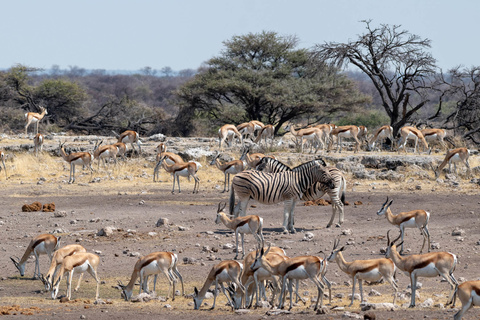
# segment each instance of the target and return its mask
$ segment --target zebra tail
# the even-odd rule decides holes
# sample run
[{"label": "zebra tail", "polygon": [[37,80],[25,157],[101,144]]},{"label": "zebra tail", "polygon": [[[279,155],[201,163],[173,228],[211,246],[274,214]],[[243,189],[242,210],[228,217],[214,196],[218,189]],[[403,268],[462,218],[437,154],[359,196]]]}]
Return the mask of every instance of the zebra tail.
[{"label": "zebra tail", "polygon": [[346,186],[346,182],[345,178],[342,177],[342,182],[343,188],[341,196],[341,200],[342,204],[346,205],[345,204],[345,196]]},{"label": "zebra tail", "polygon": [[230,189],[230,197],[229,208],[229,212],[230,216],[234,216],[235,198],[235,194],[233,186],[233,182]]}]

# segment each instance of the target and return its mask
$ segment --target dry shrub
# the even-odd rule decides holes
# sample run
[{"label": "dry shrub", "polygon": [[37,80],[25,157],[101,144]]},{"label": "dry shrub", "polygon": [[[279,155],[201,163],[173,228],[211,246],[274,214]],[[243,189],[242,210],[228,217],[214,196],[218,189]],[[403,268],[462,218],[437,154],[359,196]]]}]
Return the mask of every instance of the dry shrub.
[{"label": "dry shrub", "polygon": [[42,204],[39,202],[33,202],[33,203],[29,205],[27,204],[23,205],[22,208],[22,212],[33,212],[42,210]]}]

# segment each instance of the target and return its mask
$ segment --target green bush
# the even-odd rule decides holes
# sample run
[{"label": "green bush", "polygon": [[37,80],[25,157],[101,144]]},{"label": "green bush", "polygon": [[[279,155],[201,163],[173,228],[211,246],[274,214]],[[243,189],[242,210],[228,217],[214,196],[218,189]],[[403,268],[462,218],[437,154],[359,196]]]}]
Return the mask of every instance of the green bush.
[{"label": "green bush", "polygon": [[347,115],[335,122],[336,126],[354,125],[358,126],[362,125],[367,127],[369,130],[380,127],[384,125],[390,124],[390,120],[387,115],[382,112],[374,110],[375,111],[367,111],[363,113],[358,113]]}]

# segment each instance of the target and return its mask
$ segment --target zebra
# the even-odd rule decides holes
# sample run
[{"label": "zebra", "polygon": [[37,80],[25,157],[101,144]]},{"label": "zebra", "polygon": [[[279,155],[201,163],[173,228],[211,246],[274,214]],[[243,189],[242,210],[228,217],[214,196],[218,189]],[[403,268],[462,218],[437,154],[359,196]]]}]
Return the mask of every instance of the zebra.
[{"label": "zebra", "polygon": [[[339,219],[338,224],[335,225],[338,227],[344,222],[344,206],[345,202],[346,180],[342,172],[337,167],[327,167],[325,162],[321,159],[317,159],[318,162],[319,160],[330,174],[334,180],[335,188],[330,188],[321,182],[317,182],[304,193],[301,200],[306,201],[314,201],[321,198],[326,192],[329,196],[332,204],[332,215],[327,227],[328,228],[332,225],[336,214],[338,211]],[[298,166],[292,169],[280,161],[269,158],[263,158],[256,167],[257,170],[261,171],[274,173],[279,172],[300,170],[304,164]]]},{"label": "zebra", "polygon": [[[245,215],[247,206],[250,199],[254,199],[263,204],[275,204],[284,201],[284,211],[283,232],[288,232],[295,233],[294,224],[294,209],[297,201],[302,198],[309,188],[316,183],[320,182],[332,189],[335,187],[333,178],[330,174],[319,161],[314,160],[305,164],[296,171],[286,171],[278,173],[269,173],[253,170],[244,171],[238,174],[233,178],[230,193],[230,214],[236,217],[240,215]],[[239,201],[235,206],[235,194],[237,194]]]}]

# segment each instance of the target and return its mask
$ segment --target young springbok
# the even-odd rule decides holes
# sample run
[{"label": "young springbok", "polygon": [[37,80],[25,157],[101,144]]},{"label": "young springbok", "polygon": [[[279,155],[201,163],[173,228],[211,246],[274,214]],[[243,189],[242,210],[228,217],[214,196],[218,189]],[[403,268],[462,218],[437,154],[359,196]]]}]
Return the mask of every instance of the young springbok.
[{"label": "young springbok", "polygon": [[405,273],[410,278],[411,284],[411,302],[409,307],[415,307],[415,296],[418,277],[431,277],[442,276],[449,284],[451,288],[451,292],[446,305],[453,304],[452,307],[455,307],[455,291],[458,287],[458,283],[453,274],[457,263],[457,259],[456,255],[448,252],[436,252],[402,257],[397,250],[395,243],[401,237],[401,233],[395,240],[390,241],[389,235],[390,229],[387,233],[387,248],[385,256],[393,261],[396,267]]},{"label": "young springbok", "polygon": [[122,142],[126,144],[130,143],[134,152],[135,152],[135,148],[134,143],[138,146],[139,151],[137,152],[140,154],[142,153],[141,146],[142,142],[141,141],[139,135],[136,131],[131,130],[127,130],[122,133],[123,134],[118,135],[116,132],[112,131],[116,136],[118,140],[117,143]]},{"label": "young springbok", "polygon": [[468,149],[463,147],[462,148],[458,148],[454,149],[448,151],[442,163],[435,169],[434,170],[435,174],[435,178],[439,177],[442,170],[446,165],[448,162],[449,168],[449,172],[452,173],[451,166],[452,162],[454,165],[455,173],[457,173],[457,169],[456,164],[458,162],[463,162],[467,168],[467,174],[470,174],[470,166],[468,160],[470,153]]},{"label": "young springbok", "polygon": [[414,210],[406,212],[401,212],[396,215],[393,214],[390,207],[394,200],[391,200],[389,204],[388,196],[386,202],[382,206],[382,207],[377,213],[377,215],[385,215],[389,223],[399,228],[401,232],[401,241],[402,245],[401,248],[400,253],[402,253],[404,249],[404,242],[405,228],[418,228],[421,232],[424,239],[420,254],[423,250],[426,242],[427,242],[427,249],[430,253],[430,236],[428,228],[428,224],[430,217],[430,212],[423,210]]},{"label": "young springbok", "polygon": [[[4,152],[1,149],[0,152],[0,161],[2,162],[3,168],[5,172],[6,179],[8,179],[8,178],[5,162],[5,157],[6,157]],[[2,170],[1,166],[0,168],[0,172]]]},{"label": "young springbok", "polygon": [[129,282],[126,286],[119,282],[119,285],[122,290],[122,296],[126,301],[130,300],[133,292],[133,288],[138,277],[140,278],[139,294],[142,290],[146,290],[148,275],[155,275],[154,284],[154,292],[156,289],[156,283],[158,273],[163,273],[169,282],[169,287],[167,297],[167,299],[173,286],[172,293],[172,301],[175,300],[175,286],[178,278],[180,280],[182,287],[182,297],[184,294],[184,285],[183,278],[177,268],[178,259],[177,255],[171,252],[154,252],[138,259],[135,265]]},{"label": "young springbok", "polygon": [[26,125],[25,126],[25,133],[27,136],[27,130],[30,124],[34,123],[36,126],[36,134],[38,134],[38,127],[39,123],[44,117],[44,116],[48,114],[47,109],[43,107],[40,107],[41,113],[30,112],[26,113],[25,114]]},{"label": "young springbok", "polygon": [[243,216],[231,219],[227,215],[224,211],[227,203],[219,203],[215,223],[218,224],[221,222],[228,228],[235,232],[236,246],[236,254],[234,258],[236,260],[238,257],[239,250],[238,249],[238,235],[241,234],[242,248],[242,260],[245,255],[244,240],[244,234],[252,234],[255,238],[257,242],[259,247],[263,246],[264,241],[263,232],[262,234],[263,226],[263,218],[256,215]]},{"label": "young springbok", "polygon": [[334,242],[334,246],[332,251],[327,260],[328,262],[336,261],[339,267],[342,271],[350,276],[353,282],[351,301],[349,307],[353,305],[355,292],[355,288],[357,280],[359,284],[361,299],[362,304],[365,301],[363,293],[362,280],[374,282],[378,281],[383,278],[391,284],[394,289],[394,293],[393,304],[395,304],[398,287],[394,279],[395,265],[390,259],[383,258],[379,259],[359,260],[355,260],[351,262],[347,262],[344,258],[342,252],[346,247],[337,248],[341,240],[338,237]]},{"label": "young springbok", "polygon": [[41,133],[37,133],[33,139],[34,144],[34,148],[35,156],[38,156],[38,152],[42,152],[43,147],[44,139],[43,135]]},{"label": "young springbok", "polygon": [[[243,270],[243,264],[234,260],[225,260],[212,267],[203,286],[200,291],[194,286],[194,294],[193,298],[194,302],[194,310],[199,310],[207,292],[211,285],[214,284],[214,301],[210,310],[214,310],[218,289],[218,284],[220,284],[222,291],[225,295],[231,307],[234,308],[233,302],[230,299],[225,290],[224,283],[232,282],[239,287],[242,292],[242,297],[244,296],[245,288],[240,282],[240,278]],[[243,307],[243,300],[240,305]]]},{"label": "young springbok", "polygon": [[14,259],[14,257],[10,257],[11,260],[20,273],[22,277],[24,276],[26,263],[31,254],[33,253],[35,257],[35,269],[33,279],[37,279],[37,276],[40,277],[39,256],[46,253],[51,261],[53,253],[58,247],[60,242],[61,237],[56,237],[50,234],[41,234],[31,240],[24,254],[21,259]]},{"label": "young springbok", "polygon": [[454,320],[461,320],[463,316],[468,310],[474,306],[480,306],[480,281],[479,280],[475,281],[467,281],[459,285],[455,293],[461,301],[462,305],[461,310],[457,312],[454,316]]},{"label": "young springbok", "polygon": [[[50,290],[52,286],[52,282],[57,272],[57,270],[63,262],[64,258],[73,254],[82,252],[86,252],[86,250],[83,246],[76,244],[70,244],[72,245],[67,245],[55,251],[53,255],[49,269],[46,276],[41,275],[41,279],[45,286],[45,290]],[[79,278],[77,286],[74,291],[76,291],[79,289],[81,280],[83,276],[83,272]]]},{"label": "young springbok", "polygon": [[288,284],[290,296],[290,305],[289,310],[291,310],[293,306],[293,284],[292,280],[302,280],[309,279],[317,286],[318,292],[317,299],[314,310],[317,310],[320,301],[320,306],[323,306],[323,291],[324,287],[323,282],[317,278],[326,272],[326,261],[316,256],[301,256],[287,259],[275,265],[271,264],[266,258],[270,248],[265,252],[263,246],[256,257],[255,262],[251,265],[251,269],[255,271],[261,267],[268,271],[273,275],[279,275],[282,279],[282,290],[280,296],[280,301],[279,308],[283,308],[283,299],[285,292],[287,281],[290,280]]},{"label": "young springbok", "polygon": [[213,157],[212,161],[211,161],[210,165],[214,165],[215,164],[218,169],[224,173],[224,188],[222,192],[228,192],[230,187],[230,175],[233,174],[233,175],[243,171],[244,169],[244,164],[242,160],[235,160],[226,162],[222,164],[218,158],[220,155],[220,153],[217,153],[217,155]]},{"label": "young springbok", "polygon": [[198,167],[195,162],[191,162],[168,165],[166,161],[166,156],[164,156],[157,165],[161,166],[163,163],[163,167],[167,172],[172,174],[173,180],[172,194],[174,193],[175,185],[175,179],[177,180],[178,188],[178,193],[181,193],[179,178],[180,176],[187,177],[189,181],[192,176],[195,182],[193,193],[198,193],[200,181],[196,174]]},{"label": "young springbok", "polygon": [[51,295],[52,299],[56,299],[59,289],[59,285],[65,273],[67,273],[67,299],[70,300],[71,298],[71,293],[72,281],[74,272],[82,273],[88,272],[95,280],[97,284],[96,288],[96,292],[95,299],[98,300],[99,294],[99,290],[100,280],[97,274],[97,270],[100,260],[99,256],[95,254],[91,253],[76,253],[76,254],[65,257],[60,267],[58,274],[55,279],[52,283]]},{"label": "young springbok", "polygon": [[91,179],[93,172],[92,163],[94,159],[94,156],[88,152],[77,152],[67,155],[65,151],[63,145],[64,147],[65,142],[60,144],[60,152],[64,160],[70,164],[70,172],[69,183],[75,183],[75,166],[78,165],[86,166],[90,169],[91,173]]}]

